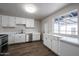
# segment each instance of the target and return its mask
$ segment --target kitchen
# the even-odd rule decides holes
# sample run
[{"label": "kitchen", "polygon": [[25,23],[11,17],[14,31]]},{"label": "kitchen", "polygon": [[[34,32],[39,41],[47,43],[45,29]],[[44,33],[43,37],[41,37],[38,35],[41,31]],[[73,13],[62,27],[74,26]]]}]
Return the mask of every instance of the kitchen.
[{"label": "kitchen", "polygon": [[[59,56],[57,55],[62,56],[76,56],[78,55],[79,57],[79,41],[78,37],[79,33],[78,27],[79,23],[78,18],[78,12],[79,6],[78,6],[79,4],[77,3],[68,3],[70,4],[66,3],[36,3],[38,4],[32,3],[34,4],[26,3],[3,3],[1,4],[0,5],[0,39],[1,37],[0,42],[0,51],[1,55],[16,56]],[[7,41],[3,43],[3,39],[4,38],[4,40],[8,39],[7,40]],[[6,36],[6,38],[5,39],[4,37]],[[55,8],[53,7],[56,6]],[[62,25],[63,23],[63,27]]]}]

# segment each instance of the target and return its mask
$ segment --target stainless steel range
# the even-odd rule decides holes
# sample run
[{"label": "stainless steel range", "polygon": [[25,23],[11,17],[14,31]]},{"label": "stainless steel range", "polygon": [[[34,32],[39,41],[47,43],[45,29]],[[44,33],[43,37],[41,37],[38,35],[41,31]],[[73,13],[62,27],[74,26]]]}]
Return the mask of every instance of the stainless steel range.
[{"label": "stainless steel range", "polygon": [[8,35],[6,34],[0,34],[0,55],[1,55],[5,54],[8,50]]}]

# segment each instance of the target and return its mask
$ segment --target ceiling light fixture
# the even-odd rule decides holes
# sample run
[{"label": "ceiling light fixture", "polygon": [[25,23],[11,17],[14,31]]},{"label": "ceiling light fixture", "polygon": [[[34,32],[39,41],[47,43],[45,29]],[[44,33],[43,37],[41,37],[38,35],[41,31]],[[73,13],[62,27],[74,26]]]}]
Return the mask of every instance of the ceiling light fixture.
[{"label": "ceiling light fixture", "polygon": [[25,10],[30,13],[35,13],[37,10],[36,6],[32,4],[29,4],[25,5]]}]

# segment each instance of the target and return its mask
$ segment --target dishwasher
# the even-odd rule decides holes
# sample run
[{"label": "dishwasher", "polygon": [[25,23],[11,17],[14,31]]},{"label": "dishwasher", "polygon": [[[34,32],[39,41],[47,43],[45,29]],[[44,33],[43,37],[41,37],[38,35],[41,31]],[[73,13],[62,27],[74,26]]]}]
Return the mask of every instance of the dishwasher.
[{"label": "dishwasher", "polygon": [[28,33],[30,34],[26,34],[26,42],[32,42],[33,37],[32,39],[33,36],[32,33]]}]

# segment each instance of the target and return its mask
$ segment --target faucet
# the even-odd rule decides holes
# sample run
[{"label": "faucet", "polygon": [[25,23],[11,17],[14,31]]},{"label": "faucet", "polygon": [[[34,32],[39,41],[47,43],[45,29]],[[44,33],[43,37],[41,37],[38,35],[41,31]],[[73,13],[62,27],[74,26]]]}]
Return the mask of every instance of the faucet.
[{"label": "faucet", "polygon": [[21,29],[21,33],[23,33],[23,29]]}]

